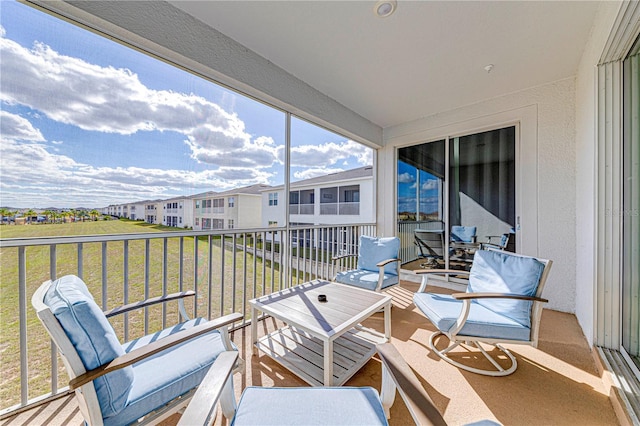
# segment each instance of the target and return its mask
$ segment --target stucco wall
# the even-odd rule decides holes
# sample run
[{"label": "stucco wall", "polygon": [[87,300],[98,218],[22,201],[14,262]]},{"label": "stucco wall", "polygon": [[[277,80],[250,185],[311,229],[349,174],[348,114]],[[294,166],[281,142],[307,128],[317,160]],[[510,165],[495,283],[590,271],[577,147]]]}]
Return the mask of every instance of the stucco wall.
[{"label": "stucco wall", "polygon": [[[554,264],[543,295],[550,300],[548,308],[568,312],[576,312],[576,192],[575,111],[575,78],[569,78],[549,84],[506,95],[395,127],[386,129],[384,134],[385,146],[379,156],[381,167],[380,173],[386,178],[393,173],[395,157],[394,152],[396,145],[410,142],[412,135],[438,135],[445,138],[447,132],[471,133],[512,124],[522,110],[522,120],[520,148],[533,156],[521,155],[518,167],[521,180],[518,196],[525,198],[527,202],[520,205],[524,252],[553,260]],[[384,223],[393,225],[395,190],[391,188],[379,192],[378,208],[381,209]],[[535,212],[524,206],[534,206]],[[525,235],[524,230],[536,230]],[[531,186],[538,190],[527,191]]]}]

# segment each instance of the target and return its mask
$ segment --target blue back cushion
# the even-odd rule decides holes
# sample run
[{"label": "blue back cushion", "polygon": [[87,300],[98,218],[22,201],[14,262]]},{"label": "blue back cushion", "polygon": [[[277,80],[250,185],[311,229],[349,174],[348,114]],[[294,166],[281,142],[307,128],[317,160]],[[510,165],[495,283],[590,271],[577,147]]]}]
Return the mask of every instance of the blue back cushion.
[{"label": "blue back cushion", "polygon": [[[51,310],[61,325],[77,352],[87,371],[109,362],[125,353],[112,327],[103,313],[94,300],[83,281],[75,275],[67,275],[53,282],[44,298],[44,302]],[[117,414],[125,407],[129,392],[133,384],[133,367],[126,367],[103,376],[95,380],[94,384],[102,412],[104,418]]]},{"label": "blue back cushion", "polygon": [[[395,237],[380,238],[365,236],[360,236],[360,245],[358,259],[358,268],[378,273],[379,269],[376,264],[384,260],[398,258],[400,243],[399,238]],[[385,266],[385,273],[392,275],[397,276],[397,266],[396,262],[391,262]]]},{"label": "blue back cushion", "polygon": [[473,237],[476,237],[477,227],[465,226],[452,226],[451,231],[451,240],[455,242],[473,242]]},{"label": "blue back cushion", "polygon": [[[475,254],[470,274],[467,292],[511,293],[535,297],[544,268],[544,264],[533,258],[514,256],[503,252],[478,250]],[[493,311],[511,319],[527,327],[531,327],[530,318],[531,306],[532,302],[528,301],[501,299],[478,299],[474,302],[480,304]]]}]

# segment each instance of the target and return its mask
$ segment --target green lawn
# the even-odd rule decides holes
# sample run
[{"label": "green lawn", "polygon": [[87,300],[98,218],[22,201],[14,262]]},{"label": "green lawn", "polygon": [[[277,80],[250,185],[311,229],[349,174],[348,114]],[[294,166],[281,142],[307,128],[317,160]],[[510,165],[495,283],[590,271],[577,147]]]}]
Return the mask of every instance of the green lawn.
[{"label": "green lawn", "polygon": [[[207,316],[211,308],[211,316],[215,317],[235,311],[242,312],[243,303],[253,297],[253,284],[255,278],[257,295],[263,294],[263,282],[266,292],[280,288],[279,271],[275,267],[272,286],[271,263],[267,261],[264,276],[261,258],[254,259],[250,253],[237,252],[235,258],[229,249],[222,251],[219,237],[213,239],[210,247],[207,237],[198,240],[198,316]],[[18,271],[18,248],[0,248],[0,393],[1,409],[19,403],[20,389]],[[26,248],[27,268],[27,315],[29,399],[50,392],[51,364],[49,339],[31,307],[30,298],[37,287],[50,277],[50,246]],[[178,229],[125,220],[113,220],[78,223],[12,226],[0,225],[0,239],[9,238],[158,232]],[[149,266],[149,297],[162,295],[163,239],[149,241],[149,257],[145,259],[145,241],[132,241],[128,243],[128,262],[129,302],[144,299],[145,261]],[[107,243],[107,309],[124,304],[124,242]],[[102,243],[84,243],[83,248],[83,278],[100,306],[102,302]],[[167,289],[169,293],[178,291],[179,263],[179,238],[167,239]],[[56,275],[77,274],[78,254],[76,244],[57,245]],[[194,289],[195,248],[194,238],[184,238],[183,271],[184,289]],[[129,340],[143,334],[144,312],[129,313]],[[149,331],[159,330],[162,324],[162,307],[149,308]],[[175,303],[167,308],[167,324],[175,323],[178,315]],[[62,364],[59,360],[58,387],[64,387],[68,379]],[[111,322],[124,343],[124,330],[122,318]],[[220,309],[223,289],[224,293],[224,313]],[[193,309],[193,303],[186,305],[190,313]],[[242,290],[246,281],[247,294]]]}]

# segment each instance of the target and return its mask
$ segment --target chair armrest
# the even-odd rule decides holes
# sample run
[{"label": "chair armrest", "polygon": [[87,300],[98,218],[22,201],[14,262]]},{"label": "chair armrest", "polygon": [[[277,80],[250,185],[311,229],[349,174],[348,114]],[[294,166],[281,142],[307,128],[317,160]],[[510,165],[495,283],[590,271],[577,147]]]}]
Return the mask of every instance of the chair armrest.
[{"label": "chair armrest", "polygon": [[534,301],[546,303],[549,301],[543,298],[532,296],[523,295],[507,293],[453,293],[452,297],[459,300],[476,299],[498,298],[505,299],[512,299]]},{"label": "chair armrest", "polygon": [[409,411],[416,425],[446,425],[445,420],[433,403],[416,376],[393,344],[389,343],[380,344],[376,347],[384,369],[389,373]]},{"label": "chair armrest", "polygon": [[390,259],[384,260],[376,264],[377,267],[383,267],[388,264],[394,262],[399,262],[402,260],[398,258],[392,258],[394,259]]},{"label": "chair armrest", "polygon": [[106,364],[100,366],[74,378],[68,383],[71,390],[75,389],[99,377],[114,371],[124,368],[169,348],[177,345],[193,338],[241,320],[244,317],[239,313],[233,313],[223,317],[217,318],[187,330],[182,331],[153,342],[118,357]]},{"label": "chair armrest", "polygon": [[447,269],[419,269],[412,272],[415,274],[464,274],[469,275],[470,271],[463,270]]},{"label": "chair armrest", "polygon": [[340,260],[340,259],[352,257],[356,257],[359,255],[355,254],[347,254],[345,255],[341,255],[333,257],[332,256],[332,261]]},{"label": "chair armrest", "polygon": [[[445,269],[419,269],[413,271],[414,274],[421,275],[434,274],[455,275],[469,275],[470,271],[463,270]],[[421,285],[417,292],[421,293],[425,291],[427,284],[427,277],[423,277]]]},{"label": "chair armrest", "polygon": [[[231,374],[239,355],[237,351],[227,351],[220,354],[209,369],[207,373],[178,422],[178,426],[199,425],[211,425],[215,419],[216,409],[216,404],[221,397],[226,385],[229,380],[233,380]],[[231,398],[236,398],[232,394]],[[232,387],[230,390],[233,393]]]},{"label": "chair armrest", "polygon": [[103,312],[107,318],[120,314],[128,312],[149,306],[174,300],[178,300],[187,297],[191,297],[195,296],[195,292],[191,290],[187,291],[174,293],[165,296],[161,296],[152,298],[146,300],[125,305]]}]

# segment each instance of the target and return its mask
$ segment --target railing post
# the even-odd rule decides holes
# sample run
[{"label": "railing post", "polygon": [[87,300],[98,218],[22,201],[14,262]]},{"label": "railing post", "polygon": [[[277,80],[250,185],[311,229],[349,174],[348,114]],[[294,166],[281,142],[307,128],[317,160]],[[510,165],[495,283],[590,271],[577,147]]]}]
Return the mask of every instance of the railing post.
[{"label": "railing post", "polygon": [[26,405],[28,401],[28,379],[27,324],[26,307],[27,309],[26,280],[26,247],[19,247],[18,252],[18,277],[19,299],[19,323],[20,345],[20,368],[21,390],[21,405]]},{"label": "railing post", "polygon": [[[168,270],[168,251],[167,253],[168,245],[168,239],[163,237],[163,250],[162,273],[162,295],[165,296],[168,294],[167,289],[167,284],[168,276],[167,278]],[[162,329],[166,329],[166,319],[167,315],[166,308],[166,303],[162,303]]]},{"label": "railing post", "polygon": [[[51,348],[50,352],[51,356],[51,390],[52,394],[58,393],[57,392],[58,385],[57,380],[57,372],[58,368],[57,357],[57,347],[51,339]],[[51,243],[50,248],[50,278],[52,281],[57,279],[57,245]]]},{"label": "railing post", "polygon": [[[123,253],[124,257],[123,262],[123,292],[124,304],[129,304],[129,279],[128,281],[129,273],[129,241],[125,239],[123,246]],[[124,333],[124,340],[129,342],[129,323],[128,321],[129,317],[129,313],[124,313],[123,323]]]},{"label": "railing post", "polygon": [[198,304],[198,299],[201,297],[198,291],[198,270],[199,250],[198,252],[199,240],[198,235],[194,235],[194,290],[196,294],[194,300],[194,305],[193,314],[194,318],[197,317],[198,309],[197,310]]}]

